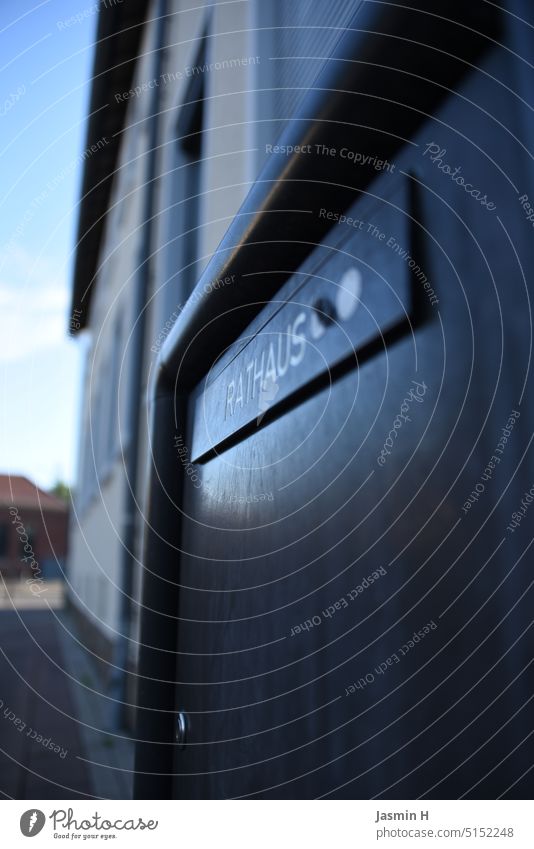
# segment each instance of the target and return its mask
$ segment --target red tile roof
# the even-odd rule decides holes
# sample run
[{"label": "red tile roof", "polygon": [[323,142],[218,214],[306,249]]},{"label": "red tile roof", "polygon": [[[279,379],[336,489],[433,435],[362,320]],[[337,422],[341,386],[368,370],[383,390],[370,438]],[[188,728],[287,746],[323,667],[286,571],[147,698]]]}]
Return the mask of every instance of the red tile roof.
[{"label": "red tile roof", "polygon": [[64,511],[68,510],[68,505],[61,499],[56,496],[41,489],[34,483],[25,477],[16,475],[4,475],[0,474],[0,506],[6,506],[29,507],[46,510]]}]

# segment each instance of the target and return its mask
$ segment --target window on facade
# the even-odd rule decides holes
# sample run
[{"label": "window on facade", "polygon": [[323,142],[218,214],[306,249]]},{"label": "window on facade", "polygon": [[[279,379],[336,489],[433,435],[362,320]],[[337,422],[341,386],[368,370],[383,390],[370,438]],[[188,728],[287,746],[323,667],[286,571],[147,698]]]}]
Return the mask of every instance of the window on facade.
[{"label": "window on facade", "polygon": [[188,297],[196,283],[197,273],[197,262],[199,254],[199,226],[200,222],[199,209],[200,173],[201,168],[200,161],[201,151],[199,133],[194,140],[195,144],[191,144],[191,153],[187,164],[184,169],[183,190],[184,194],[183,213],[183,222],[184,226],[183,235],[184,244],[183,249],[183,286],[184,298]]},{"label": "window on facade", "polygon": [[[183,104],[180,109],[177,125],[177,149],[178,183],[181,188],[180,194],[182,202],[179,206],[180,237],[181,247],[181,293],[183,301],[190,295],[197,281],[200,239],[199,232],[201,221],[200,196],[202,189],[202,140],[204,125],[205,74],[201,72],[192,76]],[[195,64],[195,68],[202,68],[206,60],[206,41],[204,37]]]},{"label": "window on facade", "polygon": [[83,448],[83,454],[81,468],[81,472],[79,476],[80,481],[79,498],[79,510],[83,511],[89,502],[93,492],[93,485],[95,473],[91,440],[90,421],[88,416],[85,425]]},{"label": "window on facade", "polygon": [[4,523],[0,523],[0,557],[6,557],[8,553],[8,525]]},{"label": "window on facade", "polygon": [[87,491],[87,501],[91,500],[98,490],[98,479],[100,471],[100,450],[101,440],[100,435],[102,426],[101,417],[101,395],[98,388],[92,400],[92,407],[88,424],[87,440],[88,460]]},{"label": "window on facade", "polygon": [[117,427],[118,423],[119,385],[120,368],[122,352],[122,316],[118,316],[114,324],[111,357],[110,367],[108,376],[109,382],[108,426],[106,451],[108,465],[113,462],[118,441]]},{"label": "window on facade", "polygon": [[[126,150],[124,162],[121,166],[120,187],[120,201],[116,218],[117,225],[119,228],[123,226],[132,207],[133,200],[135,195],[136,177],[138,166],[138,154],[140,137],[140,133],[128,128],[128,123],[126,126]],[[131,122],[135,124],[135,116],[132,116]]]},{"label": "window on facade", "polygon": [[35,552],[36,540],[36,533],[34,528],[29,524],[26,528],[26,532],[28,539],[28,543]]}]

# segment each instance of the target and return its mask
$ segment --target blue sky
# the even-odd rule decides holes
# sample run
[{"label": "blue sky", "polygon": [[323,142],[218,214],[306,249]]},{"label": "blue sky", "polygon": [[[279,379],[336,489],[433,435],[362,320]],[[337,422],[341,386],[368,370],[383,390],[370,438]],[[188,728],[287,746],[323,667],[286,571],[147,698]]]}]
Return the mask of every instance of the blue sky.
[{"label": "blue sky", "polygon": [[[51,0],[31,3],[26,0],[2,0],[0,7],[0,305],[0,472],[23,473],[45,488],[60,478],[72,483],[75,477],[80,394],[84,341],[67,337],[70,291],[82,166],[73,167],[84,146],[98,0]],[[80,11],[87,15],[81,22],[65,23]]]}]

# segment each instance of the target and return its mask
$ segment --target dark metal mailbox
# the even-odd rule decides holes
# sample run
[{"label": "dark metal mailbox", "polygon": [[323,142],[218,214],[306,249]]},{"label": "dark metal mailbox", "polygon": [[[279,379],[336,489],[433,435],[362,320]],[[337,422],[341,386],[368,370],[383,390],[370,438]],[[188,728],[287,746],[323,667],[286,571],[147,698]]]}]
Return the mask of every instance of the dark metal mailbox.
[{"label": "dark metal mailbox", "polygon": [[[431,16],[406,8],[396,16],[372,9],[339,49],[353,61],[349,69],[329,68],[292,135],[337,152],[269,164],[198,286],[232,277],[185,308],[163,353],[153,403],[153,475],[143,603],[136,794],[185,798],[270,797],[514,797],[531,796],[532,582],[523,495],[532,487],[527,454],[533,429],[529,393],[531,227],[520,198],[534,195],[527,148],[526,104],[508,91],[514,80],[526,95],[526,68],[507,48],[519,44],[520,20],[481,2],[462,11],[442,2]],[[385,51],[379,33],[398,40],[373,80],[367,66]],[[426,79],[412,81],[403,101],[398,82],[424,66]],[[357,167],[341,148],[375,157],[374,165]],[[458,59],[431,56],[446,43]]]}]

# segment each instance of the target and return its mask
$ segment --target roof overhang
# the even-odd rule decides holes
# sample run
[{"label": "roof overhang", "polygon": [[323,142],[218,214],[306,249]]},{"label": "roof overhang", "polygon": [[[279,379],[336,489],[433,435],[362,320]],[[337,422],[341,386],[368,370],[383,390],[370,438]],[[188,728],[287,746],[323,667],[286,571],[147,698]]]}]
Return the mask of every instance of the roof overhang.
[{"label": "roof overhang", "polygon": [[121,133],[125,120],[127,100],[116,100],[114,96],[130,89],[148,7],[148,0],[129,0],[125,2],[103,7],[99,10],[86,141],[84,151],[87,155],[83,173],[79,212],[69,328],[69,332],[77,333],[87,325],[100,248],[112,184],[117,162]]}]

